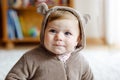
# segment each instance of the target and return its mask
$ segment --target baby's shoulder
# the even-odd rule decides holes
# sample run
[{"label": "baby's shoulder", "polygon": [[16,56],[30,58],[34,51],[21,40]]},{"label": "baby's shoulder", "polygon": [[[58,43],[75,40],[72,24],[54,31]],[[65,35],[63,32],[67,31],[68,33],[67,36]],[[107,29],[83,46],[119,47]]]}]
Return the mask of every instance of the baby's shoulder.
[{"label": "baby's shoulder", "polygon": [[39,46],[36,47],[26,52],[23,56],[27,58],[31,58],[31,59],[39,57],[40,59],[40,57],[44,57],[45,56],[44,52],[45,52],[43,48]]}]

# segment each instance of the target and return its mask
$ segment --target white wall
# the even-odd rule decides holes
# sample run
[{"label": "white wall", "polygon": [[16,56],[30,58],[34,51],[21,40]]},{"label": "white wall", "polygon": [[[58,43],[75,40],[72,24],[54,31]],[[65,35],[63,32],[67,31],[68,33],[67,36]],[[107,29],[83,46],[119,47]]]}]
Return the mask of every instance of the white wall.
[{"label": "white wall", "polygon": [[91,18],[90,22],[87,24],[86,32],[86,36],[88,37],[95,38],[99,38],[104,37],[105,31],[104,33],[103,19],[103,4],[102,0],[75,0],[74,3],[74,8],[78,10],[80,13],[84,14],[88,13],[86,14],[90,14]]},{"label": "white wall", "polygon": [[106,21],[105,19],[106,25],[106,40],[109,45],[114,45],[112,44],[119,45],[120,45],[120,0],[105,0],[105,6],[106,4],[105,9],[105,15]]},{"label": "white wall", "polygon": [[120,0],[74,0],[74,8],[78,10],[80,13],[84,14],[88,13],[86,14],[90,14],[91,18],[90,22],[87,24],[86,33],[87,38],[105,38],[107,43],[110,45],[114,44],[120,46]]}]

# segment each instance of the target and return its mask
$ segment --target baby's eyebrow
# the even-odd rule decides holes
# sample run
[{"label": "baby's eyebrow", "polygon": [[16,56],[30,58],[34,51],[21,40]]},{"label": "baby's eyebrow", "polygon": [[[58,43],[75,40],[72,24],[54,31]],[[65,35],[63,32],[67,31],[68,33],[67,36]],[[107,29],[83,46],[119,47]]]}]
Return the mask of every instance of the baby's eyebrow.
[{"label": "baby's eyebrow", "polygon": [[53,29],[55,27],[49,26],[48,25],[48,29],[52,29],[51,28]]},{"label": "baby's eyebrow", "polygon": [[56,31],[57,28],[50,26],[49,25],[47,29],[51,30],[49,29],[55,29]]}]

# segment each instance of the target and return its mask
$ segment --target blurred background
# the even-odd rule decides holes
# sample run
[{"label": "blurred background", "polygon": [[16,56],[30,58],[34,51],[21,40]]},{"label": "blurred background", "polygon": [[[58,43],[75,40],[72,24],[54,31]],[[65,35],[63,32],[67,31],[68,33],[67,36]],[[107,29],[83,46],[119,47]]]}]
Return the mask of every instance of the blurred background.
[{"label": "blurred background", "polygon": [[40,42],[39,40],[41,23],[43,17],[39,14],[37,13],[35,5],[42,2],[46,2],[49,6],[50,7],[57,5],[64,6],[68,6],[74,8],[79,12],[82,14],[89,14],[91,18],[85,28],[86,38],[86,48],[80,52],[85,56],[85,57],[88,61],[91,67],[95,77],[95,80],[119,80],[120,71],[119,66],[120,68],[120,30],[120,1],[118,0],[0,0],[0,64],[0,80],[4,80],[5,77],[9,71],[12,67],[25,52],[37,46]]},{"label": "blurred background", "polygon": [[118,0],[113,1],[115,0],[82,0],[78,1],[80,0],[75,0],[75,5],[74,5],[77,10],[84,14],[86,13],[90,14],[91,18],[90,22],[89,23],[88,25],[87,23],[86,34],[88,39],[91,38],[93,38],[95,41],[95,39],[99,41],[100,38],[102,40],[106,43],[104,44],[110,45],[114,45],[119,46],[120,44],[120,22],[119,24],[120,14],[119,16],[120,11],[119,7],[120,1]]}]

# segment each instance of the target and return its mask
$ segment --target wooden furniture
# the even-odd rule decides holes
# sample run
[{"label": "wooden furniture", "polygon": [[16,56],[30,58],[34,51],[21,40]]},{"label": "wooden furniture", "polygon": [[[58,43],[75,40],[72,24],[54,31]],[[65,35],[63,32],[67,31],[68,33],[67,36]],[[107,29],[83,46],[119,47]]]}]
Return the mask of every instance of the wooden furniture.
[{"label": "wooden furniture", "polygon": [[[1,19],[2,21],[2,26],[0,26],[0,30],[1,28],[0,32],[2,36],[1,35],[1,39],[2,43],[5,43],[6,47],[9,48],[13,48],[15,43],[29,43],[27,42],[32,43],[39,43],[40,41],[39,42],[39,37],[35,38],[31,37],[25,37],[25,35],[23,39],[16,39],[18,38],[14,39],[9,39],[8,35],[7,20],[8,19],[7,14],[8,9],[15,9],[13,10],[17,11],[17,13],[21,16],[22,15],[28,24],[25,26],[28,27],[34,24],[35,24],[39,29],[41,24],[42,18],[42,16],[36,12],[36,7],[31,6],[25,7],[14,8],[10,8],[8,5],[8,0],[1,0],[1,11],[0,11],[2,15]],[[65,6],[73,7],[73,0],[68,0],[66,5]]]}]

